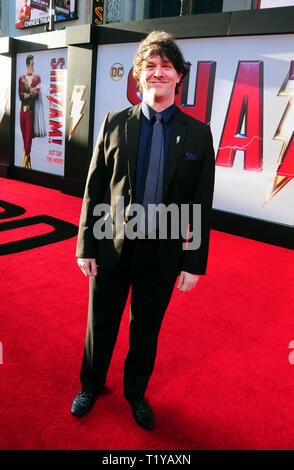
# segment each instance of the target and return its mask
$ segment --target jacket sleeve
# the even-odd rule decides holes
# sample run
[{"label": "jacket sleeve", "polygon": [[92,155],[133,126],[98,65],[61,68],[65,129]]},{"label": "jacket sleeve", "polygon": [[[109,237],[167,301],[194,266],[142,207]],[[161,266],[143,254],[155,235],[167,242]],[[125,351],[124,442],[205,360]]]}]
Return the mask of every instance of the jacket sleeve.
[{"label": "jacket sleeve", "polygon": [[[199,249],[185,249],[183,256],[182,270],[194,274],[205,274],[206,272],[208,253],[210,233],[211,217],[211,213],[213,197],[215,170],[215,160],[212,136],[209,125],[207,128],[203,150],[202,164],[199,177],[196,183],[192,204],[200,204],[201,210],[201,237]],[[190,221],[190,232],[198,233],[199,227],[194,226],[199,220],[194,220],[193,215],[192,206],[191,204]]]},{"label": "jacket sleeve", "polygon": [[19,78],[19,96],[20,100],[24,103],[28,101],[30,97],[30,94],[25,91],[24,88],[23,76],[22,76],[20,77]]},{"label": "jacket sleeve", "polygon": [[79,227],[76,250],[76,256],[83,258],[96,258],[97,249],[97,241],[94,236],[93,231],[95,220],[93,215],[93,211],[96,205],[102,202],[106,191],[107,184],[104,149],[104,140],[106,124],[108,115],[105,118],[100,130],[92,157],[87,178],[84,194],[80,218]]}]

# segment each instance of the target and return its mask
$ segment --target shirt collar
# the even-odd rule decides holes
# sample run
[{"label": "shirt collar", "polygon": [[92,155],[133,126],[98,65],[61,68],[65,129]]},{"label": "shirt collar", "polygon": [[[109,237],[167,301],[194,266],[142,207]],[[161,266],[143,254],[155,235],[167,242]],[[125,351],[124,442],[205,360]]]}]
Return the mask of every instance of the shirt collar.
[{"label": "shirt collar", "polygon": [[[161,115],[163,119],[164,123],[167,123],[172,117],[176,109],[176,106],[174,102],[172,105],[160,112]],[[153,119],[156,112],[155,110],[150,107],[147,103],[143,101],[142,104],[142,112],[145,117],[151,122]]]}]

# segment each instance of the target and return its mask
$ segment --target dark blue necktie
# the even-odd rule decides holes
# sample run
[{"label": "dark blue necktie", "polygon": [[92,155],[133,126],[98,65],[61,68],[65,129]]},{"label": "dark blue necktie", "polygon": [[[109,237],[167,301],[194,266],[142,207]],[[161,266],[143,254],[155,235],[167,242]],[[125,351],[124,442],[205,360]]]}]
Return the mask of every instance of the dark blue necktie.
[{"label": "dark blue necktie", "polygon": [[[161,113],[155,113],[155,121],[153,125],[152,139],[151,143],[149,163],[146,179],[143,200],[143,204],[145,211],[145,216],[146,224],[147,226],[148,204],[158,204],[162,202],[163,173],[164,161],[164,134]],[[148,228],[153,232],[154,226]]]}]

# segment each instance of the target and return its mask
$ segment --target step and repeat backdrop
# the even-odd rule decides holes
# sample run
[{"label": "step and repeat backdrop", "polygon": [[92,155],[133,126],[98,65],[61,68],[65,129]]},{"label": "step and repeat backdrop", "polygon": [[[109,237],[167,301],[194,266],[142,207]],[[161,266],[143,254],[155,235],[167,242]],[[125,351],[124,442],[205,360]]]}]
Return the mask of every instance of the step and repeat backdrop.
[{"label": "step and repeat backdrop", "polygon": [[[185,79],[180,93],[176,98],[176,104],[186,113],[210,125],[213,135],[216,160],[216,179],[213,208],[289,226],[294,224],[294,43],[294,34],[285,35],[229,37],[179,40],[179,44],[189,65],[189,73]],[[90,106],[94,106],[93,141],[94,146],[102,122],[107,112],[124,108],[140,103],[141,98],[132,75],[132,62],[139,43],[98,45],[96,78],[95,103],[84,98],[84,93],[92,84],[79,81],[73,85],[70,102],[66,103],[67,89],[67,48],[16,54],[15,100],[15,165],[63,177],[65,158],[70,165],[70,155],[65,155],[66,111],[73,124],[66,139],[71,139],[73,133],[80,128],[84,113],[89,113]],[[2,55],[0,64],[3,72],[0,85],[0,123],[2,129],[9,100],[10,60]]]},{"label": "step and repeat backdrop", "polygon": [[[183,111],[210,125],[213,134],[216,159],[216,181],[214,199],[214,208],[272,222],[293,226],[294,222],[294,141],[293,137],[294,123],[294,34],[266,36],[229,37],[179,40],[178,42],[190,67],[190,71],[183,84],[181,94],[177,96],[176,103]],[[132,73],[132,62],[138,43],[102,45],[98,47],[94,134],[94,144],[105,114],[110,111],[128,107],[141,101]]]}]

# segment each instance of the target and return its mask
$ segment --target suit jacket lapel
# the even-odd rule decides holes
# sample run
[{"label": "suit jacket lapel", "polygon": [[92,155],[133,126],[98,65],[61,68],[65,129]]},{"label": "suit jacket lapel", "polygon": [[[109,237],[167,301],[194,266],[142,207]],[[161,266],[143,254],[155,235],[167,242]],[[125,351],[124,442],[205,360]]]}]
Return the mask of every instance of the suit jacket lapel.
[{"label": "suit jacket lapel", "polygon": [[183,152],[183,147],[187,132],[188,127],[187,124],[187,120],[185,114],[177,108],[173,120],[170,138],[169,148],[168,152],[163,184],[163,200],[164,202],[167,192],[168,188],[174,174],[180,154]]},{"label": "suit jacket lapel", "polygon": [[139,138],[140,134],[141,114],[141,104],[140,104],[130,109],[129,113],[129,117],[126,122],[125,130],[127,150],[128,166],[130,182],[132,190],[134,188],[137,157]]}]

